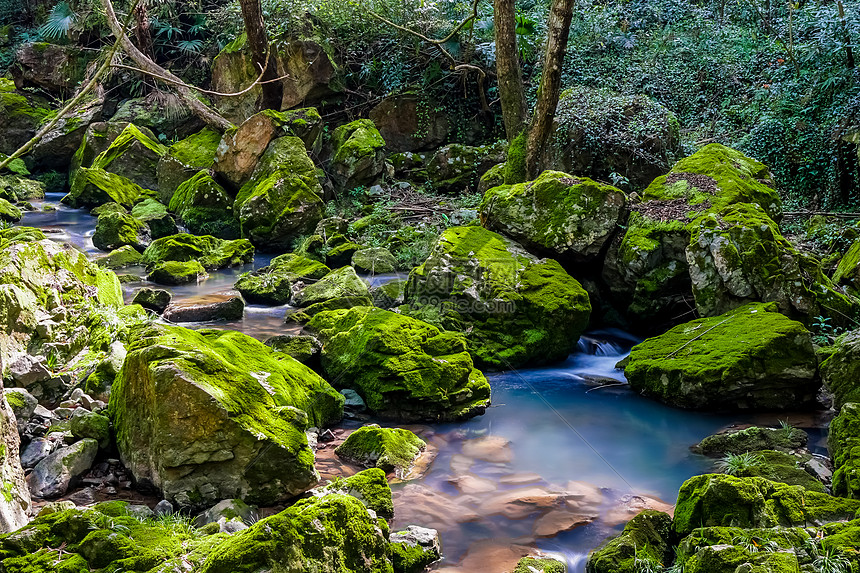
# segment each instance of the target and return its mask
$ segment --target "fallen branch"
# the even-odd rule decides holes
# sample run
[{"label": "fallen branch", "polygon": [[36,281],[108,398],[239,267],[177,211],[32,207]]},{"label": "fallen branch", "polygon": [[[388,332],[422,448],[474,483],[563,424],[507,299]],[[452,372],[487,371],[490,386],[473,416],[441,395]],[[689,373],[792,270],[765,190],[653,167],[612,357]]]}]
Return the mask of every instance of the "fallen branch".
[{"label": "fallen branch", "polygon": [[156,75],[155,73],[142,69],[120,64],[113,64],[111,67],[128,70],[147,75],[164,82],[176,85],[181,85],[189,89],[202,93],[219,97],[239,97],[249,92],[255,87],[259,85],[281,81],[289,78],[289,75],[284,75],[280,77],[269,80],[262,80],[263,75],[266,73],[266,67],[264,67],[257,79],[246,88],[239,92],[225,93],[208,90],[184,83],[180,80],[175,80],[165,76]]}]

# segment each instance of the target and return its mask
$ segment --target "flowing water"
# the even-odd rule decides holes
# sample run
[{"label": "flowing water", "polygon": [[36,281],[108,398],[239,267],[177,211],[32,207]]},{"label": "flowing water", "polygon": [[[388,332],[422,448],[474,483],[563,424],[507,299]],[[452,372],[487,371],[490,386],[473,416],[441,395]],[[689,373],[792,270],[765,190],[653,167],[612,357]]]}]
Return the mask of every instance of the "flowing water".
[{"label": "flowing water", "polygon": [[[412,427],[429,443],[429,464],[421,477],[393,484],[396,528],[412,523],[440,529],[446,559],[436,567],[436,571],[472,573],[510,570],[517,559],[535,547],[566,560],[572,573],[583,572],[585,555],[644,507],[670,510],[680,485],[690,476],[707,471],[713,462],[690,452],[688,447],[729,424],[758,423],[775,424],[777,415],[715,415],[672,409],[632,393],[615,365],[638,340],[619,330],[592,332],[580,340],[578,349],[563,364],[488,375],[493,391],[493,406],[483,415],[462,423]],[[45,229],[52,239],[68,243],[95,257],[98,252],[91,241],[96,219],[87,213],[57,205],[58,196],[50,196],[44,204],[57,207],[54,211],[26,213],[21,224]],[[259,255],[246,266],[214,272],[199,284],[169,287],[176,301],[197,301],[237,294],[231,288],[240,273],[267,265],[272,257]],[[248,306],[242,321],[214,326],[232,328],[261,339],[292,331],[282,322],[289,307]],[[322,475],[350,474],[356,470],[341,464],[328,448]],[[123,285],[129,301],[136,289],[149,284],[144,280]],[[823,438],[820,432],[811,434],[811,449],[821,449]],[[376,285],[398,277],[394,274],[368,278]],[[809,418],[791,418],[798,426],[813,426]],[[143,268],[120,271],[143,276]],[[344,427],[357,427],[358,421],[345,421]]]}]

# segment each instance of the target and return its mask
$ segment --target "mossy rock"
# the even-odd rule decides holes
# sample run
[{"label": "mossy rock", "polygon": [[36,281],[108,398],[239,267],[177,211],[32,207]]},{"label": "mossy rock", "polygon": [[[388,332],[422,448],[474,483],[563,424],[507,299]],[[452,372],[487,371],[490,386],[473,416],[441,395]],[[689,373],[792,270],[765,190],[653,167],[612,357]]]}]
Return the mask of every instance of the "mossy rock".
[{"label": "mossy rock", "polygon": [[69,193],[61,199],[63,203],[73,208],[93,208],[110,202],[114,202],[129,208],[141,199],[152,196],[152,192],[144,189],[132,181],[120,175],[95,168],[82,168],[77,171]]},{"label": "mossy rock", "polygon": [[785,551],[765,553],[753,552],[741,547],[730,545],[719,545],[717,546],[705,546],[687,560],[684,564],[684,571],[692,573],[734,573],[738,571],[748,571],[752,573],[800,573],[800,569],[797,556],[791,551]]},{"label": "mossy rock", "polygon": [[216,270],[248,263],[253,260],[254,252],[254,247],[249,241],[242,239],[229,241],[210,236],[197,236],[184,233],[156,239],[143,253],[142,263],[149,268],[159,263],[168,261],[181,262],[196,261],[207,270]]},{"label": "mossy rock", "polygon": [[346,478],[337,478],[322,486],[310,491],[315,495],[323,495],[334,493],[349,495],[359,500],[368,508],[384,519],[390,519],[394,517],[394,509],[391,490],[384,471],[377,468],[366,469]]},{"label": "mossy rock", "polygon": [[150,228],[143,222],[133,216],[117,212],[109,212],[99,215],[92,239],[94,246],[103,251],[112,251],[125,246],[129,246],[141,251],[145,249],[151,242]]},{"label": "mossy rock", "polygon": [[319,357],[322,349],[322,345],[317,339],[312,336],[306,335],[278,335],[265,340],[265,344],[278,352],[282,352],[294,358],[298,361],[306,365],[316,365],[319,361]]},{"label": "mossy rock", "polygon": [[589,553],[586,565],[586,573],[640,573],[639,565],[635,562],[637,558],[658,566],[664,564],[670,554],[669,543],[672,537],[672,518],[664,513],[647,509],[627,523],[621,535],[610,540],[602,546]]},{"label": "mossy rock", "polygon": [[309,284],[295,293],[292,299],[293,306],[306,307],[333,299],[354,297],[361,298],[363,302],[369,298],[369,288],[367,282],[360,278],[350,265],[330,272],[320,279]]},{"label": "mossy rock", "polygon": [[173,218],[168,212],[166,206],[160,202],[152,198],[147,198],[136,204],[131,210],[131,215],[148,226],[150,230],[152,238],[156,239],[172,235],[178,233],[178,229]]},{"label": "mossy rock", "polygon": [[106,255],[96,258],[94,262],[100,266],[110,269],[119,269],[140,264],[142,254],[132,246],[126,245],[110,252]]},{"label": "mossy rock", "polygon": [[358,271],[373,274],[380,274],[392,272],[397,268],[397,261],[388,249],[381,247],[371,247],[357,250],[352,254],[351,265]]},{"label": "mossy rock", "polygon": [[109,418],[100,414],[80,409],[76,410],[71,418],[70,426],[70,430],[73,436],[80,439],[89,438],[93,439],[97,441],[101,449],[107,449],[110,444],[111,433],[110,432],[110,422]]},{"label": "mossy rock", "polygon": [[[45,187],[44,183],[13,173],[0,175],[0,198],[10,203],[14,203],[21,201],[44,198],[45,194]],[[0,160],[6,159],[4,155]]]},{"label": "mossy rock", "polygon": [[392,532],[389,537],[392,564],[395,573],[421,573],[427,570],[428,566],[442,558],[441,541],[437,530],[411,525],[402,531]]},{"label": "mossy rock", "polygon": [[283,353],[277,353],[256,340],[235,331],[206,330],[194,331],[175,326],[145,325],[136,331],[124,364],[111,390],[110,413],[116,429],[117,445],[124,462],[138,482],[152,483],[166,498],[184,506],[195,507],[237,497],[256,504],[273,504],[299,494],[317,480],[313,456],[304,431],[309,426],[323,427],[341,420],[344,397],[308,368]]},{"label": "mossy rock", "polygon": [[427,179],[435,190],[442,193],[457,193],[477,188],[479,179],[489,170],[498,163],[505,161],[507,154],[507,147],[505,143],[486,146],[472,146],[460,144],[451,144],[438,149],[426,163],[425,167]]},{"label": "mossy rock", "polygon": [[234,203],[234,213],[241,225],[242,236],[247,237],[261,249],[271,251],[288,250],[295,238],[311,232],[323,216],[322,188],[318,180],[314,164],[309,157],[302,141],[296,137],[286,136],[274,140],[263,154],[249,181],[239,190]]},{"label": "mossy rock", "polygon": [[[779,552],[792,551],[804,562],[811,562],[813,556],[808,553],[810,534],[803,527],[750,528],[713,526],[711,527],[698,527],[689,535],[680,541],[676,550],[676,562],[686,562],[704,548],[715,546],[733,546],[742,552],[731,551],[725,555],[745,555],[751,562],[755,560],[755,553],[767,554],[775,551]],[[701,567],[702,560],[698,560],[697,567]]]},{"label": "mossy rock", "polygon": [[349,240],[343,240],[339,241],[336,239],[345,239],[345,237],[331,237],[325,246],[329,247],[325,254],[326,264],[333,268],[338,268],[350,265],[355,253],[361,250],[361,246],[358,244]]},{"label": "mossy rock", "polygon": [[148,279],[158,284],[169,285],[180,285],[199,281],[207,276],[206,269],[196,260],[182,262],[178,261],[162,261],[148,267]]},{"label": "mossy rock", "polygon": [[330,166],[333,181],[339,190],[348,190],[372,183],[381,175],[384,167],[384,156],[385,142],[372,120],[366,119],[359,119],[336,128],[332,134],[332,158]]},{"label": "mossy rock", "polygon": [[856,241],[850,247],[840,261],[833,275],[833,282],[848,289],[855,295],[860,295],[860,241]]},{"label": "mossy rock", "polygon": [[212,177],[207,171],[199,171],[193,176],[178,185],[169,202],[169,210],[176,213],[190,233],[198,235],[210,235],[224,239],[234,239],[240,236],[239,224],[233,213],[233,199]]},{"label": "mossy rock", "polygon": [[623,362],[625,375],[635,391],[676,407],[702,409],[787,409],[814,402],[819,386],[816,376],[817,363],[810,334],[803,325],[778,313],[776,304],[752,303],[718,317],[699,319],[676,327],[662,335],[648,339],[633,348],[628,359]]},{"label": "mossy rock", "polygon": [[347,438],[335,451],[338,456],[351,462],[364,467],[377,467],[387,472],[396,471],[400,474],[405,475],[426,447],[426,443],[412,432],[401,428],[383,428],[376,424],[370,424],[362,427],[351,433]]},{"label": "mossy rock", "polygon": [[838,416],[831,421],[829,429],[828,446],[835,468],[832,485],[834,494],[853,498],[860,499],[860,403],[846,403],[842,408]]},{"label": "mossy rock", "polygon": [[838,408],[849,402],[860,402],[860,331],[853,331],[837,339],[832,353],[821,365],[820,369],[823,382],[834,397],[834,405]]},{"label": "mossy rock", "polygon": [[156,168],[159,196],[162,202],[169,203],[179,186],[199,173],[204,172],[212,167],[214,162],[216,151],[221,140],[221,133],[207,127],[199,132],[177,142],[170,146],[160,159]]},{"label": "mossy rock", "polygon": [[707,474],[690,478],[680,487],[673,523],[674,531],[679,535],[688,535],[699,527],[724,526],[751,528],[789,527],[794,526],[807,527],[811,524],[821,524],[848,519],[853,519],[860,508],[860,500],[845,499],[807,490],[802,487],[778,483],[759,477],[741,478],[719,474]]},{"label": "mossy rock", "polygon": [[729,454],[736,455],[759,450],[773,450],[785,452],[790,452],[806,448],[808,436],[803,430],[789,426],[782,428],[769,428],[753,426],[743,429],[709,436],[704,439],[696,446],[695,450],[707,456],[720,457]]},{"label": "mossy rock", "polygon": [[375,287],[371,289],[371,294],[374,306],[385,309],[391,309],[403,304],[406,290],[407,280],[403,279],[396,279]]},{"label": "mossy rock", "polygon": [[156,171],[159,160],[167,152],[167,148],[150,137],[133,124],[128,124],[110,145],[93,160],[92,167],[101,169],[121,176],[133,182],[143,188],[154,192],[158,190]]},{"label": "mossy rock", "polygon": [[507,369],[565,359],[575,347],[576,342],[588,323],[591,307],[587,292],[553,259],[540,259],[530,254],[518,244],[496,233],[477,226],[449,228],[443,232],[426,261],[410,273],[405,296],[406,306],[401,309],[417,317],[427,317],[447,330],[464,331],[472,355],[480,366]]},{"label": "mossy rock", "polygon": [[735,477],[761,477],[776,482],[801,486],[808,490],[823,493],[828,493],[827,487],[803,468],[801,464],[811,458],[810,454],[799,456],[773,450],[749,451],[759,462],[734,472]]},{"label": "mossy rock", "polygon": [[20,209],[5,199],[0,198],[0,221],[8,223],[14,223],[20,221],[23,215]]},{"label": "mossy rock", "polygon": [[543,558],[538,558],[524,557],[518,561],[517,566],[512,573],[567,573],[567,568],[565,564],[555,559]]},{"label": "mossy rock", "polygon": [[366,307],[357,307],[352,309],[321,312],[312,318],[308,326],[318,333],[323,344],[322,363],[328,378],[346,383],[358,392],[372,411],[382,417],[407,421],[428,420],[440,421],[464,419],[482,413],[490,402],[490,387],[483,374],[474,367],[463,337],[456,333],[440,331],[430,324],[388,311]]},{"label": "mossy rock", "polygon": [[274,258],[269,265],[258,270],[242,274],[233,287],[240,292],[247,302],[254,304],[275,305],[281,305],[289,303],[292,297],[292,285],[298,282],[312,283],[328,275],[331,271],[328,267],[317,261],[296,254],[288,253]]},{"label": "mossy rock", "polygon": [[48,101],[29,93],[16,91],[14,82],[6,78],[0,78],[0,124],[4,125],[0,136],[0,153],[11,154],[20,147],[28,142],[35,134],[40,125],[52,112]]},{"label": "mossy rock", "polygon": [[545,171],[536,180],[515,185],[505,185],[489,189],[478,208],[484,226],[507,236],[529,248],[544,252],[552,256],[582,262],[597,258],[618,229],[626,203],[626,195],[619,189],[584,178],[573,177],[559,171]]}]

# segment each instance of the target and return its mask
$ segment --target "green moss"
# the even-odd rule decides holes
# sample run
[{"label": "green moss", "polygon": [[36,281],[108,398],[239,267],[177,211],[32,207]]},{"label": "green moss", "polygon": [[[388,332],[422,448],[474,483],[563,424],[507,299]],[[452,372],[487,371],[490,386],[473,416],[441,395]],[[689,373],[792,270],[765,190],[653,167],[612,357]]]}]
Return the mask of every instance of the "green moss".
[{"label": "green moss", "polygon": [[591,573],[638,573],[640,565],[635,563],[636,559],[647,561],[656,566],[661,566],[666,563],[669,552],[668,544],[671,537],[672,518],[664,513],[651,510],[646,510],[633,518],[625,527],[621,535],[611,540],[589,554],[586,568]]},{"label": "green moss", "polygon": [[338,456],[366,467],[376,467],[388,472],[397,470],[401,474],[407,473],[416,459],[425,448],[426,443],[409,430],[398,428],[382,428],[374,423],[362,427],[351,433],[347,438],[335,451]]},{"label": "green moss", "polygon": [[201,171],[178,186],[170,201],[169,209],[178,215],[191,234],[205,235],[207,234],[222,238],[230,239],[239,237],[239,224],[232,212],[233,200],[227,192],[205,171]]},{"label": "green moss", "polygon": [[[801,486],[808,490],[827,494],[827,489],[822,483],[807,472],[801,465],[803,460],[799,457],[782,452],[769,450],[751,452],[760,459],[761,463],[742,469],[734,474],[737,477],[761,477],[773,481],[790,485],[796,485]],[[807,454],[806,459],[811,457]]]},{"label": "green moss", "polygon": [[769,428],[753,426],[740,430],[717,434],[705,438],[696,448],[702,454],[710,456],[719,456],[764,450],[774,450],[786,452],[802,449],[807,445],[808,436],[803,430],[789,426],[785,428]]},{"label": "green moss", "polygon": [[9,222],[16,222],[20,221],[23,215],[20,209],[13,205],[7,200],[0,198],[0,221]]},{"label": "green moss", "polygon": [[336,150],[332,161],[343,163],[353,162],[357,158],[375,154],[378,149],[384,148],[385,142],[371,119],[359,119],[339,127],[332,133],[332,147]]},{"label": "green moss", "polygon": [[167,155],[174,158],[185,166],[203,169],[207,169],[212,166],[217,148],[221,140],[221,134],[213,129],[207,127],[197,133],[175,143],[166,151]]},{"label": "green moss", "polygon": [[237,281],[234,286],[249,303],[277,305],[287,304],[292,297],[292,285],[299,281],[311,283],[320,279],[329,274],[331,270],[320,262],[299,255],[289,253],[277,257],[267,266],[252,272],[242,274]]},{"label": "green moss", "polygon": [[11,408],[16,411],[22,409],[27,406],[27,402],[20,393],[16,392],[4,392],[3,395],[5,396],[6,400]]},{"label": "green moss", "polygon": [[111,251],[126,246],[130,246],[142,250],[146,247],[149,241],[149,227],[133,216],[117,212],[108,212],[99,216],[96,225],[92,240],[95,247],[104,251]]},{"label": "green moss", "polygon": [[851,332],[838,338],[830,355],[821,365],[820,369],[823,382],[834,396],[834,405],[838,408],[850,402],[860,402],[860,332]]},{"label": "green moss", "polygon": [[523,131],[511,141],[508,151],[504,174],[504,183],[507,185],[513,185],[525,182],[527,178],[526,153],[526,144],[527,142],[526,131]]},{"label": "green moss", "polygon": [[292,301],[293,306],[309,306],[337,298],[359,297],[366,301],[369,297],[369,288],[366,282],[357,275],[352,267],[348,266],[330,272],[320,279],[309,284],[294,294]]},{"label": "green moss", "polygon": [[369,408],[381,416],[399,419],[422,420],[455,420],[469,417],[482,412],[489,403],[490,389],[485,377],[474,368],[462,336],[451,332],[442,332],[429,324],[391,312],[367,307],[318,313],[309,323],[309,327],[319,332],[324,345],[322,356],[323,366],[329,378],[346,382],[361,394]]},{"label": "green moss", "polygon": [[145,190],[127,178],[98,168],[82,168],[77,171],[69,193],[61,201],[72,208],[91,208],[110,202],[114,202],[129,208],[140,199],[152,195],[151,191]]},{"label": "green moss", "polygon": [[315,495],[326,495],[330,493],[339,493],[353,496],[364,504],[367,508],[372,510],[380,517],[390,519],[394,517],[394,510],[391,491],[384,471],[377,468],[370,468],[359,472],[350,477],[335,479],[328,484],[314,491]]},{"label": "green moss", "polygon": [[519,560],[513,573],[566,573],[567,568],[564,563],[553,559],[543,559],[526,557]]},{"label": "green moss", "polygon": [[156,263],[148,267],[148,279],[158,284],[171,285],[179,285],[198,281],[206,276],[206,272],[203,266],[196,260],[182,262],[178,261],[164,261]]},{"label": "green moss", "polygon": [[122,155],[127,152],[132,145],[138,144],[159,157],[163,155],[167,152],[167,147],[152,139],[133,124],[128,124],[120,134],[105,151],[96,156],[91,167],[108,170],[113,163]]},{"label": "green moss", "polygon": [[254,247],[247,240],[241,239],[230,241],[224,240],[211,236],[196,236],[189,234],[183,233],[158,239],[152,242],[144,251],[142,261],[148,268],[165,261],[183,262],[196,261],[206,269],[211,270],[241,265],[253,261]]},{"label": "green moss", "polygon": [[835,468],[832,485],[834,494],[860,499],[860,406],[856,403],[848,403],[843,405],[839,415],[830,423],[828,441],[828,445]]},{"label": "green moss", "polygon": [[774,304],[752,303],[718,317],[700,319],[675,327],[664,334],[647,340],[633,348],[624,370],[632,388],[645,395],[679,407],[696,408],[747,408],[751,407],[786,408],[813,401],[818,388],[815,377],[816,361],[809,333],[803,325],[780,314]]}]

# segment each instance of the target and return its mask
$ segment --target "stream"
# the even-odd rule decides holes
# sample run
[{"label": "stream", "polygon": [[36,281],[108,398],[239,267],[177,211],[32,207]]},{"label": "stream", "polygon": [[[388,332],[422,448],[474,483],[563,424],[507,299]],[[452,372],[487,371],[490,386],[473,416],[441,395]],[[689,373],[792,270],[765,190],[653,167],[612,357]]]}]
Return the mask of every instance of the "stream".
[{"label": "stream", "polygon": [[[425,472],[418,478],[392,483],[396,512],[392,531],[412,523],[440,530],[445,558],[433,571],[451,573],[510,571],[518,558],[536,548],[565,560],[571,573],[583,573],[587,552],[618,531],[641,508],[672,510],[680,485],[691,476],[709,471],[714,461],[690,452],[689,447],[712,433],[732,424],[776,424],[780,418],[809,431],[811,452],[826,453],[825,435],[815,414],[708,414],[673,409],[631,393],[616,365],[639,340],[619,329],[590,332],[579,341],[579,348],[563,364],[487,375],[493,390],[493,406],[483,415],[458,424],[408,425],[429,443]],[[51,239],[73,245],[93,258],[101,253],[91,245],[96,217],[58,204],[62,194],[49,194],[44,203],[34,203],[37,210],[49,204],[56,210],[27,212],[20,225],[42,228]],[[251,265],[214,272],[199,284],[168,287],[176,303],[229,295],[238,274],[267,265],[272,256],[257,255]],[[242,321],[213,324],[218,327],[235,329],[261,340],[294,331],[282,322],[289,307],[249,306]],[[329,444],[319,454],[321,476],[348,475],[357,471],[336,459]],[[123,284],[127,302],[139,287],[151,284],[143,281]],[[368,277],[375,285],[396,278],[394,274]],[[143,268],[130,268],[119,272],[143,275]],[[343,429],[358,427],[359,421],[345,420]]]}]

